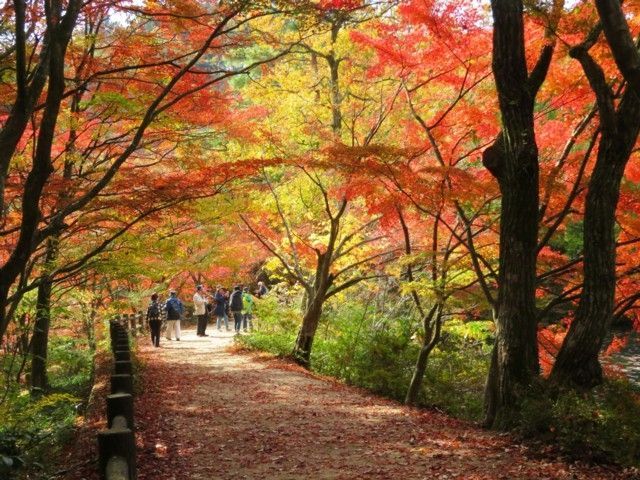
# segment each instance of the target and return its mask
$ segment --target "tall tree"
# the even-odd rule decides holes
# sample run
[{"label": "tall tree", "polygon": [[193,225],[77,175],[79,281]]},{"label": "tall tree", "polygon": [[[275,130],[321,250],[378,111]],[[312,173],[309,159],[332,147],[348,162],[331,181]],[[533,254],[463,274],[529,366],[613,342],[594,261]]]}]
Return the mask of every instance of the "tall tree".
[{"label": "tall tree", "polygon": [[[636,90],[632,73],[636,68],[614,55],[629,83],[622,93],[619,103],[615,104],[615,95],[601,66],[589,53],[600,35],[602,28],[599,23],[583,43],[571,49],[570,55],[579,61],[596,98],[600,123],[600,135],[597,158],[589,183],[585,202],[583,235],[584,257],[584,282],[575,316],[556,359],[551,376],[554,381],[578,387],[589,388],[601,383],[603,379],[599,355],[614,314],[616,278],[616,213],[624,171],[640,132],[640,90]],[[612,32],[606,37],[611,42]]]},{"label": "tall tree", "polygon": [[517,407],[519,391],[528,387],[539,371],[537,347],[537,323],[535,299],[539,200],[538,181],[539,175],[538,154],[534,126],[534,109],[535,97],[547,74],[554,48],[554,43],[545,45],[539,58],[530,74],[527,69],[522,1],[491,0],[494,24],[493,41],[493,69],[502,121],[502,130],[494,144],[483,152],[483,163],[497,180],[501,194],[500,231],[499,288],[497,301],[496,338],[486,390],[485,403],[486,416],[485,423],[489,426],[499,427],[508,422],[512,411]]}]

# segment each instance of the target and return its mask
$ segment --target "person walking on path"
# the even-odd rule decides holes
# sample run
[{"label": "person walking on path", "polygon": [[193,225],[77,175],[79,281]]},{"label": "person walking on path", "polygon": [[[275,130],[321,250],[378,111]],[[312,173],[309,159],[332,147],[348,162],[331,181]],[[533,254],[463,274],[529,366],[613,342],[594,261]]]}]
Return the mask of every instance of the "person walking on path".
[{"label": "person walking on path", "polygon": [[180,327],[180,320],[184,311],[183,303],[179,299],[175,290],[170,291],[170,296],[165,305],[165,310],[167,314],[167,322],[166,339],[171,340],[173,330],[175,329],[176,340],[180,341],[181,332]]},{"label": "person walking on path", "polygon": [[243,294],[241,286],[235,285],[230,297],[230,309],[232,313],[234,320],[235,332],[239,333],[241,328],[242,322],[243,298]]},{"label": "person walking on path", "polygon": [[246,333],[248,327],[251,330],[253,330],[252,317],[253,308],[255,303],[253,298],[249,291],[249,287],[245,287],[243,291],[242,300],[243,298],[243,329]]},{"label": "person walking on path", "polygon": [[214,298],[215,303],[214,312],[217,318],[216,324],[217,326],[217,330],[220,331],[221,329],[221,324],[224,320],[225,327],[227,331],[229,330],[228,319],[226,315],[227,301],[226,297],[224,294],[224,290],[221,286],[217,286],[216,292]]},{"label": "person walking on path", "polygon": [[158,295],[155,293],[151,295],[151,302],[147,310],[146,317],[149,327],[151,334],[151,340],[154,347],[159,347],[160,343],[161,315],[161,306],[158,301]]},{"label": "person walking on path", "polygon": [[203,287],[202,285],[197,285],[195,293],[193,297],[194,309],[194,314],[197,318],[197,336],[202,337],[208,336],[206,333],[207,322],[206,309],[206,299]]}]

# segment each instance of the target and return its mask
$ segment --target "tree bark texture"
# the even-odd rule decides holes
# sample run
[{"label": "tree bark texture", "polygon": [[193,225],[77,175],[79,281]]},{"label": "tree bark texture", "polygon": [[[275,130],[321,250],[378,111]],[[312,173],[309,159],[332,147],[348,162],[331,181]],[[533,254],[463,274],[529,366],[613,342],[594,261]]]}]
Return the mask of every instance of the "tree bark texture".
[{"label": "tree bark texture", "polygon": [[306,368],[310,368],[310,357],[314,339],[320,319],[323,301],[316,297],[308,308],[303,317],[302,323],[296,341],[293,356],[298,363]]},{"label": "tree bark texture", "polygon": [[418,401],[418,397],[421,389],[430,353],[431,353],[440,340],[442,323],[443,305],[436,305],[423,317],[423,324],[425,335],[418,356],[410,384],[405,399],[405,404],[412,406],[416,405]]},{"label": "tree bark texture", "polygon": [[483,153],[483,163],[498,180],[502,196],[500,225],[499,286],[497,306],[496,335],[493,357],[485,394],[486,425],[499,428],[508,422],[513,409],[517,407],[519,392],[527,387],[538,372],[535,296],[536,258],[539,201],[538,182],[538,154],[534,131],[533,110],[536,90],[530,86],[527,70],[524,45],[523,7],[521,2],[508,0],[492,0],[494,23],[493,46],[493,70],[497,88],[502,119],[502,131],[495,143]]},{"label": "tree bark texture", "polygon": [[34,324],[34,329],[31,341],[31,392],[36,395],[47,390],[49,386],[47,370],[48,344],[51,319],[51,298],[53,286],[53,279],[46,273],[50,271],[57,258],[58,251],[57,246],[59,240],[58,236],[53,236],[47,241],[44,266],[45,272],[37,291],[36,312],[36,316]]},{"label": "tree bark texture", "polygon": [[[590,388],[601,383],[603,379],[599,356],[613,317],[616,279],[615,264],[616,259],[615,216],[624,171],[640,131],[640,101],[635,93],[628,87],[615,114],[614,124],[605,126],[602,130],[597,160],[589,184],[585,204],[583,240],[584,256],[584,284],[575,316],[556,359],[551,376],[553,381],[569,387]],[[601,115],[601,124],[607,121],[605,116]]]},{"label": "tree bark texture", "polygon": [[43,280],[38,288],[36,309],[37,307],[36,317],[33,334],[31,342],[31,391],[32,395],[38,395],[47,391],[49,386],[47,369],[48,342],[51,317],[51,300],[52,282],[48,278]]}]

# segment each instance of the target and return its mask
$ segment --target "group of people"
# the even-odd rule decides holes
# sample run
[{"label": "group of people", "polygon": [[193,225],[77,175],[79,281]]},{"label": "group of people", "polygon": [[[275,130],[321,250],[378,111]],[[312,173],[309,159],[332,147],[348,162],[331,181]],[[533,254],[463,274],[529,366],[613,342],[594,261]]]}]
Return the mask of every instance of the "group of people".
[{"label": "group of people", "polygon": [[[194,315],[197,319],[197,336],[202,337],[208,337],[206,331],[210,316],[215,315],[217,328],[220,332],[223,323],[226,330],[229,331],[229,318],[233,319],[235,332],[246,331],[253,328],[253,311],[255,303],[254,297],[246,286],[238,285],[234,286],[232,292],[218,284],[213,295],[208,293],[203,285],[197,285],[193,297]],[[171,289],[169,297],[166,302],[161,303],[157,293],[151,294],[151,302],[147,309],[146,318],[150,328],[152,344],[159,348],[163,316],[166,320],[165,338],[171,341],[175,331],[175,337],[178,342],[181,336],[180,320],[184,317],[185,309],[183,302],[179,299],[176,291]],[[258,282],[258,288],[254,293],[255,297],[260,298],[267,293],[267,289],[263,282]]]}]

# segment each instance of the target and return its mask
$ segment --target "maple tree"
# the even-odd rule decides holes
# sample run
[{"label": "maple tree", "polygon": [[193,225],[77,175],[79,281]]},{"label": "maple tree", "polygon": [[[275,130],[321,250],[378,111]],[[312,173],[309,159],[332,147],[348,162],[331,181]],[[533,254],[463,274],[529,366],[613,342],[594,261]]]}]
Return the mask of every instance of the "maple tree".
[{"label": "maple tree", "polygon": [[342,334],[332,310],[381,298],[396,302],[407,335],[412,351],[398,399],[423,406],[431,365],[450,348],[452,324],[483,321],[494,347],[485,395],[486,426],[509,427],[540,386],[591,389],[605,380],[600,357],[626,345],[616,336],[605,353],[613,321],[640,327],[640,295],[637,140],[640,127],[636,5],[603,0],[588,2],[494,0],[486,5],[472,0],[330,1],[133,2],[116,0],[101,2],[13,0],[0,9],[0,341],[21,366],[12,375],[38,395],[47,390],[49,334],[56,334],[56,305],[65,305],[64,291],[87,296],[83,325],[92,343],[94,323],[114,312],[140,310],[148,293],[174,287],[185,297],[195,284],[253,284],[258,278],[286,284],[288,304],[302,292],[296,341],[287,336],[295,360],[311,368],[317,327],[327,322],[326,336]]},{"label": "maple tree", "polygon": [[[264,183],[272,198],[273,218],[265,217],[257,225],[242,214],[241,217],[245,225],[267,251],[277,259],[285,277],[300,284],[304,289],[302,322],[293,351],[293,357],[304,366],[309,366],[312,346],[324,304],[335,295],[366,280],[377,277],[376,268],[393,258],[393,251],[384,245],[385,236],[377,231],[378,217],[363,222],[353,215],[359,210],[357,199],[349,197],[334,185],[331,191],[326,185],[328,178],[325,173],[320,174],[317,170],[299,166],[304,175],[301,179],[289,181],[284,176],[280,183],[286,192],[280,193],[267,172],[263,172]],[[295,204],[304,205],[306,212],[298,212]],[[282,196],[287,196],[287,202],[283,201]],[[298,197],[294,192],[299,189]]]},{"label": "maple tree", "polygon": [[[55,23],[61,15],[63,6],[58,3],[47,28],[54,29],[50,34],[60,45],[51,48],[57,56],[52,60],[46,41],[40,56],[40,63],[35,68],[32,82],[47,74],[40,72],[50,67],[48,90],[41,123],[34,130],[34,155],[33,166],[26,177],[22,195],[19,209],[13,214],[13,201],[6,202],[11,210],[5,218],[4,234],[12,239],[7,245],[9,253],[2,266],[2,280],[0,284],[0,334],[4,335],[10,318],[6,309],[11,286],[27,265],[35,248],[65,227],[65,220],[90,205],[117,175],[121,167],[130,159],[135,159],[141,149],[157,145],[162,137],[161,131],[157,131],[155,139],[147,132],[157,119],[171,115],[172,108],[201,91],[277,57],[279,53],[260,58],[250,58],[238,67],[222,68],[200,66],[204,57],[225,37],[235,38],[228,48],[244,48],[244,35],[236,34],[251,20],[276,13],[277,9],[248,2],[238,2],[213,12],[198,12],[198,5],[176,5],[174,9],[191,8],[191,14],[184,18],[174,16],[171,10],[133,9],[123,6],[123,11],[140,18],[130,20],[124,28],[115,27],[105,39],[112,55],[100,45],[89,47],[76,58],[72,49],[67,56],[66,48],[80,13],[80,5],[70,4],[60,25]],[[45,188],[57,174],[52,155],[53,139],[63,102],[70,95],[72,104],[83,103],[78,91],[89,91],[94,100],[84,112],[88,122],[82,127],[74,126],[69,133],[72,142],[67,145],[73,150],[78,148],[74,132],[83,131],[84,157],[92,168],[89,174],[81,165],[73,194],[66,193],[61,206],[46,217],[46,224],[42,225],[41,200],[49,192]],[[18,145],[12,132],[20,130],[19,138],[27,127],[23,117],[29,117],[36,106],[35,99],[45,83],[32,83],[28,89],[23,80],[27,75],[24,64],[25,48],[21,44],[24,34],[23,6],[15,10],[17,86],[12,113],[2,127],[8,138],[2,153],[9,156],[3,166],[9,163]],[[156,35],[165,34],[173,36],[174,18],[178,21],[196,23],[189,37],[172,43],[175,51],[167,52],[152,48],[144,63],[136,63],[136,55],[123,48],[131,32],[137,32],[150,21],[157,26]],[[67,60],[78,61],[80,76],[69,91],[65,91],[64,72]],[[143,86],[155,83],[167,77],[143,96],[138,96]],[[135,96],[143,101],[137,108],[131,108],[125,103]],[[210,89],[210,102],[223,97]],[[88,17],[96,13],[87,5],[82,13]],[[17,178],[7,165],[5,178]],[[103,15],[120,6],[107,4]],[[94,133],[103,136],[99,142],[91,142]],[[127,83],[122,85],[120,74],[126,75]],[[146,35],[140,35],[141,42],[146,42]],[[219,56],[228,54],[218,51]]]},{"label": "maple tree", "polygon": [[[600,1],[597,5],[603,22],[593,27],[586,40],[570,50],[570,55],[580,63],[596,98],[601,132],[598,144],[598,154],[590,180],[585,201],[584,218],[584,282],[574,319],[557,357],[552,374],[554,380],[589,388],[602,382],[602,372],[599,360],[599,353],[602,348],[607,330],[613,319],[616,276],[615,270],[616,246],[615,232],[616,212],[624,171],[636,144],[640,127],[640,103],[629,60],[622,60],[622,41],[630,42],[627,24],[620,9],[609,15],[605,3]],[[600,31],[604,26],[607,39],[618,65],[630,86],[618,93],[619,99],[616,105],[614,92],[609,85],[602,66],[588,53],[598,40]],[[623,27],[616,30],[627,35],[618,39],[613,32],[612,17]]]}]

